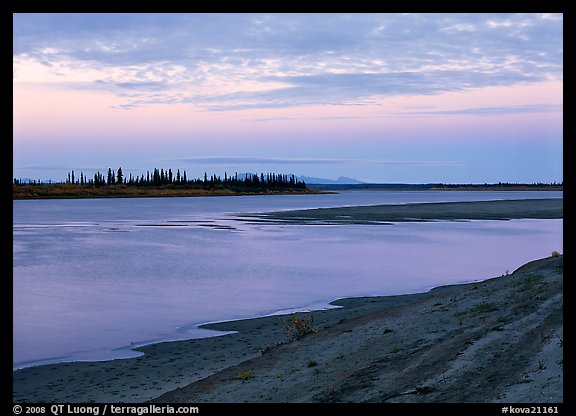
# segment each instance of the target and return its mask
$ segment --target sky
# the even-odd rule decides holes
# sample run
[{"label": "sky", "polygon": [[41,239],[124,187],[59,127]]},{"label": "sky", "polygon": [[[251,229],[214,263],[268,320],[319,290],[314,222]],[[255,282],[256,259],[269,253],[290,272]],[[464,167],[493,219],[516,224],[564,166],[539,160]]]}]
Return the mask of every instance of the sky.
[{"label": "sky", "polygon": [[125,174],[163,168],[186,170],[188,177],[239,172],[279,172],[333,179],[344,176],[368,182],[411,183],[562,182],[563,174],[563,14],[325,14],[13,14],[13,173],[16,178],[64,180],[71,169],[88,174],[121,166]]}]

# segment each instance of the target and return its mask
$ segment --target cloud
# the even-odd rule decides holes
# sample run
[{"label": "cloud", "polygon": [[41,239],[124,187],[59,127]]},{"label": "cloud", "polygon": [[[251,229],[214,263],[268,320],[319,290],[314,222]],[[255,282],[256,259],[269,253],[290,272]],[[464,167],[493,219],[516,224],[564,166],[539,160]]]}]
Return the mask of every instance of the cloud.
[{"label": "cloud", "polygon": [[[237,111],[251,109],[268,109],[298,107],[316,105],[359,106],[371,104],[379,97],[433,95],[453,91],[461,91],[484,87],[543,81],[544,77],[536,75],[518,73],[513,71],[489,72],[443,70],[423,72],[398,72],[379,74],[369,73],[322,74],[306,76],[282,77],[268,77],[262,80],[288,86],[256,91],[239,91],[223,94],[173,94],[165,83],[151,83],[149,91],[165,91],[164,95],[138,95],[131,101],[123,105],[131,108],[145,104],[177,103],[184,104],[194,104],[208,111]],[[116,85],[133,91],[148,87],[146,83],[122,83]]]},{"label": "cloud", "polygon": [[473,32],[477,30],[476,26],[474,24],[468,23],[456,23],[456,24],[444,27],[443,27],[439,30],[442,32],[450,33],[450,34],[462,32]]},{"label": "cloud", "polygon": [[559,13],[543,13],[539,15],[540,19],[556,21],[560,21],[563,20],[563,14]]},{"label": "cloud", "polygon": [[453,166],[458,162],[450,161],[412,160],[367,159],[322,158],[267,158],[245,157],[195,157],[191,158],[184,158],[172,159],[169,161],[189,165],[242,166],[249,165],[253,166],[260,165],[363,165],[384,166],[399,165],[422,166]]},{"label": "cloud", "polygon": [[116,83],[115,85],[120,88],[124,89],[133,90],[158,91],[166,90],[167,86],[165,82],[149,81],[140,81],[136,82],[124,82]]},{"label": "cloud", "polygon": [[[505,71],[495,73],[472,71],[465,72],[452,70],[446,71],[411,72],[398,72],[379,74],[370,73],[364,74],[325,74],[305,76],[270,78],[267,79],[277,81],[290,85],[289,87],[253,92],[239,92],[223,95],[216,95],[199,104],[208,104],[209,110],[218,111],[237,110],[255,108],[277,108],[324,104],[339,105],[362,104],[358,101],[376,97],[423,95],[433,95],[451,91],[456,91],[493,86],[543,81],[542,76]],[[209,105],[210,102],[217,102],[219,105]]]},{"label": "cloud", "polygon": [[282,116],[278,117],[258,118],[250,120],[253,122],[263,122],[286,121],[291,121],[314,120],[345,120],[368,119],[381,119],[384,117],[381,115],[352,115],[348,116],[328,115],[321,116],[298,116],[288,117]]},{"label": "cloud", "polygon": [[343,159],[305,158],[266,158],[244,157],[196,157],[194,158],[185,158],[175,159],[176,162],[188,164],[226,165],[252,165],[285,164],[295,164],[299,165],[304,164],[337,164],[342,163]]},{"label": "cloud", "polygon": [[563,105],[551,104],[535,104],[533,105],[524,105],[500,107],[486,107],[468,108],[453,110],[425,111],[413,111],[398,113],[400,115],[420,115],[427,116],[450,115],[484,115],[488,116],[499,115],[538,113],[542,113],[563,112]]},{"label": "cloud", "polygon": [[281,108],[323,104],[350,105],[374,98],[401,95],[429,95],[475,88],[563,79],[563,31],[562,14],[194,14],[15,14],[14,19],[13,44],[14,56],[14,82],[31,82],[20,69],[36,61],[47,74],[61,74],[62,81],[52,78],[51,82],[62,86],[73,78],[81,85],[107,90],[127,101],[117,107],[128,109],[150,104],[189,104],[211,111],[233,111],[262,108]]},{"label": "cloud", "polygon": [[14,166],[14,169],[22,169],[47,170],[62,170],[71,169],[71,165],[30,165],[26,166]]}]

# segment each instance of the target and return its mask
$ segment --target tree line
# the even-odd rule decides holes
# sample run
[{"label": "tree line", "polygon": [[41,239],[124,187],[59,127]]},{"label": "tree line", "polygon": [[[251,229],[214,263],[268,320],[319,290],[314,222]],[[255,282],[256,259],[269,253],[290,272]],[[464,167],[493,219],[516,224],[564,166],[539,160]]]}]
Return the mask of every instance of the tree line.
[{"label": "tree line", "polygon": [[[239,176],[237,172],[233,175],[224,174],[224,178],[214,174],[209,176],[205,171],[203,178],[189,179],[185,170],[160,169],[155,168],[152,172],[148,171],[138,176],[131,173],[126,176],[120,166],[116,171],[111,168],[105,173],[98,171],[92,176],[88,176],[81,171],[79,175],[73,170],[68,173],[65,181],[56,183],[78,186],[101,187],[119,186],[134,187],[166,187],[203,189],[264,190],[306,189],[306,183],[299,180],[293,175],[270,173],[253,174],[247,173]],[[47,185],[40,181],[27,182],[14,178],[14,185]],[[49,185],[55,183],[50,181]]]}]

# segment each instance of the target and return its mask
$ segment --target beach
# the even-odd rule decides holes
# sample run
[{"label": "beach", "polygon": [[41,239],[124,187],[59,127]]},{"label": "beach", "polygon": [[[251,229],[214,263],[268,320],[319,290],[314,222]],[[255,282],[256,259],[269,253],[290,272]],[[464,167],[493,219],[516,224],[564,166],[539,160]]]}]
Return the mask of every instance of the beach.
[{"label": "beach", "polygon": [[[562,256],[529,263],[510,275],[478,283],[438,288],[426,294],[378,298],[348,299],[336,302],[345,309],[314,314],[319,331],[292,342],[263,352],[261,356],[225,370],[205,379],[159,397],[156,402],[262,402],[537,402],[562,402]],[[242,330],[240,325],[226,324],[219,328]]]},{"label": "beach", "polygon": [[562,402],[563,362],[563,255],[557,255],[526,264],[511,274],[497,277],[478,276],[479,282],[435,288],[427,293],[396,296],[341,299],[332,303],[342,308],[313,311],[313,326],[316,331],[293,341],[281,323],[290,317],[273,316],[206,325],[209,329],[239,332],[219,337],[156,344],[137,348],[145,354],[136,358],[110,361],[65,363],[26,368],[15,372],[13,378],[13,402],[207,402],[544,402]]}]

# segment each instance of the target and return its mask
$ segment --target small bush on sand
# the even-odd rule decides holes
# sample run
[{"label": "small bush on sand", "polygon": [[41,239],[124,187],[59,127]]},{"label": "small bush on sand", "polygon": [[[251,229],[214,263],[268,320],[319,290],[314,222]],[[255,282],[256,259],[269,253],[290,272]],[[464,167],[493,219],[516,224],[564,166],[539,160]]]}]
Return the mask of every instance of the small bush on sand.
[{"label": "small bush on sand", "polygon": [[307,316],[301,317],[296,314],[291,315],[289,319],[285,320],[281,319],[281,327],[290,335],[292,339],[299,339],[308,334],[318,332],[318,329],[314,327],[313,316],[310,311]]},{"label": "small bush on sand", "polygon": [[236,380],[245,381],[246,381],[253,378],[254,376],[254,374],[252,370],[243,370],[245,371],[238,372],[235,377]]},{"label": "small bush on sand", "polygon": [[554,250],[553,252],[552,250],[551,256],[554,257],[559,257],[560,255],[560,253],[558,251]]},{"label": "small bush on sand", "polygon": [[490,302],[486,302],[479,304],[475,307],[475,311],[478,313],[488,313],[496,311],[499,309],[496,303]]}]

